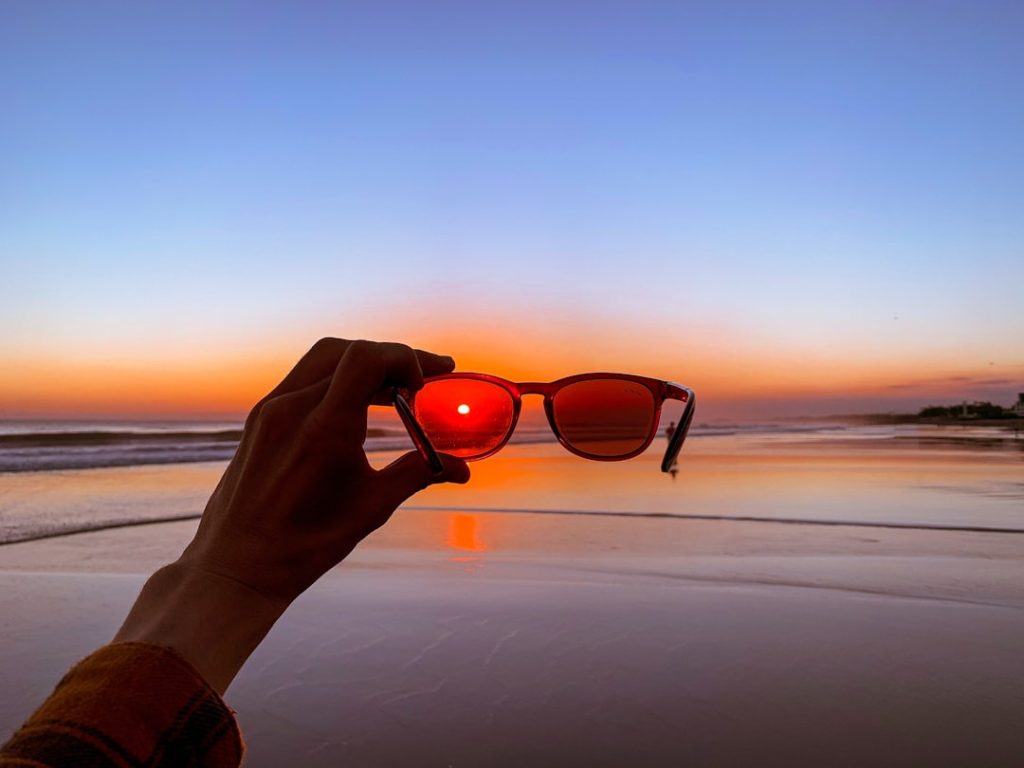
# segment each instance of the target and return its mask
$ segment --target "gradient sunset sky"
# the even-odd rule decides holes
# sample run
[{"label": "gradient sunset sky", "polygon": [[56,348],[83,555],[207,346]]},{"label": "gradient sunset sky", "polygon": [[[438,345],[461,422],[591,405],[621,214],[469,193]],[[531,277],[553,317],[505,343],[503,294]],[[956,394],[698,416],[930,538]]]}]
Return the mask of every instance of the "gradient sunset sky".
[{"label": "gradient sunset sky", "polygon": [[1018,2],[519,2],[226,3],[5,2],[0,9],[0,417],[241,415],[321,335],[400,340],[456,356],[460,368],[524,379],[547,379],[587,370],[619,370],[678,380],[698,390],[703,419],[898,410],[965,398],[1010,403],[1024,387],[1024,9]]}]

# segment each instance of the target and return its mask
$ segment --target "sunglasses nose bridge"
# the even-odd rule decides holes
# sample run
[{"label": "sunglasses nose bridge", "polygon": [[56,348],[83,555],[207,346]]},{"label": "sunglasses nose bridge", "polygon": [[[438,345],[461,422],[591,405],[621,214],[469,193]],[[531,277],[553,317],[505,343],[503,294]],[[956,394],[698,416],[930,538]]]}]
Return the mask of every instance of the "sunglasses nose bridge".
[{"label": "sunglasses nose bridge", "polygon": [[548,382],[522,382],[516,384],[520,397],[520,402],[527,395],[535,395],[543,397],[544,401],[544,409],[547,420],[554,434],[562,441],[554,416],[551,394],[553,389],[552,383]]},{"label": "sunglasses nose bridge", "polygon": [[534,395],[547,396],[552,386],[548,383],[538,382],[524,382],[515,384],[521,395]]}]

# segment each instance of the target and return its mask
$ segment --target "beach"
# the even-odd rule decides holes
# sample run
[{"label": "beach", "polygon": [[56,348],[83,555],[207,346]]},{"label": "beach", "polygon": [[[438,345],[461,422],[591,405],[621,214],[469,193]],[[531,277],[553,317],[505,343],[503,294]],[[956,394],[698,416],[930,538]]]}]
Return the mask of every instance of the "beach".
[{"label": "beach", "polygon": [[[709,430],[687,442],[676,477],[659,474],[657,447],[631,463],[602,464],[576,459],[552,443],[511,445],[493,459],[475,464],[469,486],[433,488],[419,495],[290,608],[226,693],[248,743],[247,765],[819,765],[942,766],[1017,765],[1024,754],[1024,659],[1024,450],[1008,433],[931,426],[805,430]],[[36,538],[0,546],[4,702],[0,707],[0,733],[9,734],[75,660],[110,638],[148,573],[178,555],[197,525],[195,519],[137,525],[145,520],[198,514],[224,463],[192,463],[0,474],[0,523],[12,538]],[[379,452],[372,461],[383,464],[396,454]]]}]

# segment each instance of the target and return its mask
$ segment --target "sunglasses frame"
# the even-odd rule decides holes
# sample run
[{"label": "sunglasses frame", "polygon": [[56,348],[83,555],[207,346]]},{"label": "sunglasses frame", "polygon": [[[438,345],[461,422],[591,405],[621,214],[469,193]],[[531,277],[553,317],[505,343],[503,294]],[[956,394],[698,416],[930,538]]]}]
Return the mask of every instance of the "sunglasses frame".
[{"label": "sunglasses frame", "polygon": [[[486,382],[500,387],[508,392],[513,402],[513,412],[510,425],[502,440],[493,448],[481,454],[472,456],[472,460],[484,459],[500,451],[509,441],[515,430],[521,412],[522,395],[543,395],[545,413],[550,427],[561,445],[569,452],[588,460],[607,461],[624,461],[643,453],[652,443],[658,432],[663,403],[668,399],[679,400],[685,403],[684,413],[670,439],[661,466],[662,472],[670,472],[687,435],[694,413],[696,396],[692,390],[676,383],[637,375],[605,372],[577,374],[550,382],[515,382],[488,374],[465,372],[455,372],[425,379],[423,385],[446,380],[473,380]],[[554,414],[554,396],[565,387],[579,382],[603,379],[624,380],[642,385],[652,393],[654,404],[654,415],[650,432],[641,446],[627,454],[619,456],[605,456],[590,454],[575,448],[565,439],[557,425]],[[414,411],[416,393],[409,393],[411,405]]]}]

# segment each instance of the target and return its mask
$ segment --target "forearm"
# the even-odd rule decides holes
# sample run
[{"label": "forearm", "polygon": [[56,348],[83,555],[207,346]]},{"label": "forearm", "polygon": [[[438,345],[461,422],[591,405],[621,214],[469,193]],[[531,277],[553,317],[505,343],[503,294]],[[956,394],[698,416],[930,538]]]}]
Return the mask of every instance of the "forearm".
[{"label": "forearm", "polygon": [[146,583],[114,641],[118,642],[135,641],[171,648],[191,663],[215,690],[223,694],[242,666],[286,608],[288,603],[271,601],[239,582],[198,568],[183,561],[178,561],[156,571]]}]

